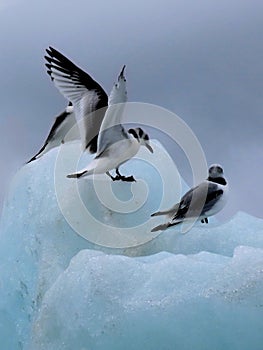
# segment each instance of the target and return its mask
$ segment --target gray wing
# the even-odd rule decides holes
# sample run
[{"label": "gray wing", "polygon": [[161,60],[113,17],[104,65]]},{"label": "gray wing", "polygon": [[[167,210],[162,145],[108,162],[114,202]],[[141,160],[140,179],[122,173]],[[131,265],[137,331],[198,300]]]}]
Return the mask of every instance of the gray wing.
[{"label": "gray wing", "polygon": [[[209,186],[205,204],[202,211],[202,215],[207,213],[207,212],[219,201],[223,194],[223,190],[216,185],[212,185],[210,182]],[[213,188],[211,187],[214,186]]]},{"label": "gray wing", "polygon": [[118,81],[113,87],[109,97],[109,105],[104,118],[102,122],[99,134],[98,141],[98,155],[105,151],[109,146],[117,142],[129,137],[127,133],[121,124],[121,121],[124,113],[125,107],[125,102],[127,102],[126,77],[125,79],[124,72],[125,67],[124,65],[118,77]]},{"label": "gray wing", "polygon": [[124,139],[128,139],[129,138],[127,133],[122,125],[116,125],[112,127],[111,127],[106,130],[101,131],[99,134],[99,140],[98,147],[97,156],[99,156],[103,153],[112,145]]},{"label": "gray wing", "polygon": [[[115,124],[114,126],[114,122],[118,123],[118,119],[120,119],[123,112],[122,104],[116,104],[116,105],[108,107],[106,114],[101,127],[98,139],[98,154],[99,154],[103,153],[106,149],[115,143],[116,143],[123,140],[124,139],[128,139],[129,137],[126,131],[122,125],[120,124]],[[105,124],[104,120],[106,120]]]},{"label": "gray wing", "polygon": [[201,183],[201,184],[190,190],[183,196],[179,204],[179,208],[177,212],[173,218],[173,220],[181,219],[185,217],[185,216],[190,217],[194,217],[203,215],[212,208],[215,204],[220,198],[224,192],[217,185],[217,184],[206,181]]},{"label": "gray wing", "polygon": [[55,85],[63,96],[73,103],[75,115],[79,125],[82,142],[84,149],[88,147],[95,136],[98,135],[101,124],[104,117],[105,111],[108,104],[108,96],[102,87],[88,74],[82,70],[62,54],[50,46],[46,51],[48,55],[44,57],[48,62],[46,65],[48,69],[47,71]]},{"label": "gray wing", "polygon": [[72,128],[73,128],[76,123],[75,116],[73,112],[68,112],[65,110],[59,115],[55,119],[55,121],[43,145],[37,154],[36,154],[26,163],[29,163],[39,158],[46,153],[51,149],[61,145],[61,143],[76,140],[80,138],[79,132],[74,132]]}]

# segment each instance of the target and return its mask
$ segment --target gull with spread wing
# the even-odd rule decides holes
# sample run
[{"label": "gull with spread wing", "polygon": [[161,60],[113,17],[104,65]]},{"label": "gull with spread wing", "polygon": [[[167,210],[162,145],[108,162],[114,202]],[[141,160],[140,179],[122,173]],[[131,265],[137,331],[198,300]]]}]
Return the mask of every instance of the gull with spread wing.
[{"label": "gull with spread wing", "polygon": [[[77,178],[94,174],[100,174],[105,173],[114,180],[135,181],[134,176],[124,177],[119,172],[119,166],[137,154],[141,145],[146,146],[150,152],[153,152],[152,148],[149,143],[149,136],[140,128],[129,129],[127,132],[121,124],[121,121],[127,100],[126,81],[124,74],[125,65],[122,69],[118,77],[118,81],[114,85],[109,98],[101,86],[88,74],[78,67],[58,51],[50,47],[46,50],[48,55],[46,56],[48,73],[57,88],[73,105],[74,113],[79,125],[83,149],[87,149],[92,153],[96,152],[96,156],[90,164],[84,169],[79,172],[68,175],[69,178]],[[115,168],[117,176],[114,177],[108,172]]]}]

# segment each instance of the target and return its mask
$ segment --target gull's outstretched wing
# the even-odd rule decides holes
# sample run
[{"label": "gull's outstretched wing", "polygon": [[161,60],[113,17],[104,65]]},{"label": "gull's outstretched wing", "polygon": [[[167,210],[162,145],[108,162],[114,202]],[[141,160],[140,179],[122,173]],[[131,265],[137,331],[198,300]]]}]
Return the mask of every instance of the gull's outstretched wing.
[{"label": "gull's outstretched wing", "polygon": [[127,133],[121,124],[121,122],[125,106],[125,102],[127,102],[126,79],[124,75],[125,66],[124,65],[118,77],[118,82],[114,84],[111,92],[109,98],[109,105],[104,118],[102,122],[98,139],[98,155],[102,153],[111,145],[128,137]]},{"label": "gull's outstretched wing", "polygon": [[42,147],[37,154],[32,157],[27,163],[29,163],[39,158],[46,153],[51,149],[59,146],[63,143],[70,141],[76,140],[80,138],[79,132],[69,132],[73,127],[76,123],[75,114],[74,116],[72,104],[69,102],[69,106],[60,114],[56,117],[54,122],[45,142]]},{"label": "gull's outstretched wing", "polygon": [[91,151],[96,151],[91,141],[98,135],[108,102],[108,96],[104,90],[92,77],[77,66],[62,54],[50,46],[49,49],[46,50],[47,54],[45,58],[48,63],[46,63],[47,71],[55,85],[63,96],[73,103],[75,116],[79,124],[81,138],[82,140],[83,149],[91,147]]}]

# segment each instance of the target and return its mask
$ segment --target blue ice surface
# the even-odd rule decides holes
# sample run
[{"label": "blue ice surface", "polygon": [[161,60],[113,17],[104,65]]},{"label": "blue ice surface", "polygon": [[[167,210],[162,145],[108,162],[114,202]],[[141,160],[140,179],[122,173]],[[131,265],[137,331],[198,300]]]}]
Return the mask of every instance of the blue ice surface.
[{"label": "blue ice surface", "polygon": [[[263,343],[263,221],[240,212],[228,222],[220,225],[214,220],[208,225],[199,224],[183,235],[178,228],[168,230],[151,239],[149,230],[165,218],[150,218],[150,214],[159,208],[164,209],[174,204],[177,189],[170,188],[162,202],[161,196],[163,175],[158,170],[139,159],[132,160],[121,168],[124,174],[133,174],[138,180],[132,185],[135,195],[134,199],[130,184],[112,183],[104,176],[99,184],[99,190],[106,191],[104,185],[109,183],[115,196],[121,201],[138,201],[138,209],[129,213],[117,213],[99,200],[90,179],[79,180],[77,186],[80,196],[95,220],[83,224],[93,240],[93,229],[100,238],[99,242],[89,241],[75,232],[72,222],[80,231],[83,227],[78,218],[74,221],[77,209],[73,190],[76,182],[66,179],[64,172],[70,172],[70,160],[65,156],[62,161],[58,159],[58,150],[53,150],[37,161],[23,167],[14,177],[3,210],[0,228],[0,329],[1,349],[6,350],[28,349],[33,350],[112,350],[126,349],[165,350],[245,349],[262,350]],[[147,199],[142,204],[140,194],[145,194],[145,189],[138,179],[143,179],[148,185]],[[107,227],[116,231],[116,246],[109,240]],[[157,152],[157,167],[164,168],[165,156]],[[54,170],[60,161],[65,163],[66,169]],[[129,246],[130,236],[134,236],[136,244]],[[183,182],[180,189],[183,193],[187,187]],[[133,228],[129,234],[125,231],[126,227]],[[96,224],[101,221],[101,233]],[[122,242],[122,235],[128,238]]]}]

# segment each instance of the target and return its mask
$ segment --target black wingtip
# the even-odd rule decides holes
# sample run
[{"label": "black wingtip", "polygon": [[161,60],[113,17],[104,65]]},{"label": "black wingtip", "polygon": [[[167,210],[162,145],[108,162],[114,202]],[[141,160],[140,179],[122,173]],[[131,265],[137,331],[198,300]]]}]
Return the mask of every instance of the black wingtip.
[{"label": "black wingtip", "polygon": [[49,54],[56,51],[52,46],[49,46],[47,50],[46,48],[46,50]]},{"label": "black wingtip", "polygon": [[[47,50],[46,48],[46,53],[50,56],[52,56],[52,49],[50,46]],[[46,59],[46,56],[45,57]]]},{"label": "black wingtip", "polygon": [[[46,52],[50,57],[47,58],[51,59],[55,56],[59,56],[62,55],[59,51],[50,46],[46,49]],[[46,56],[45,57],[47,60]]]},{"label": "black wingtip", "polygon": [[47,74],[49,74],[51,78],[52,82],[54,78],[52,76],[52,68],[51,70],[52,66],[52,65],[48,63],[45,64],[45,65],[47,68]]},{"label": "black wingtip", "polygon": [[44,57],[47,62],[49,62],[50,65],[52,62],[52,58],[48,56],[45,55]]},{"label": "black wingtip", "polygon": [[26,164],[32,163],[31,162],[36,160],[37,158],[35,156],[30,159],[30,160],[25,163]]},{"label": "black wingtip", "polygon": [[122,77],[124,77],[124,73],[126,66],[127,65],[124,65],[121,71],[119,76]]}]

